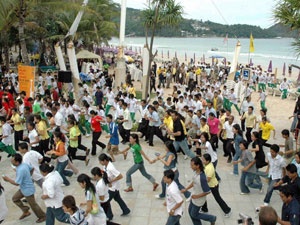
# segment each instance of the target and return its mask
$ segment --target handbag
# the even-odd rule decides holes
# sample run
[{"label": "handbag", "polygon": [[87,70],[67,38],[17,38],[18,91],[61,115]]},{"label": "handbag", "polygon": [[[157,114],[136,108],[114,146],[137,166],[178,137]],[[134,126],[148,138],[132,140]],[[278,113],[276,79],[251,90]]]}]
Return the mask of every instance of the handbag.
[{"label": "handbag", "polygon": [[92,211],[91,209],[90,214],[95,215],[99,213],[99,206],[95,195],[93,192],[92,197]]}]

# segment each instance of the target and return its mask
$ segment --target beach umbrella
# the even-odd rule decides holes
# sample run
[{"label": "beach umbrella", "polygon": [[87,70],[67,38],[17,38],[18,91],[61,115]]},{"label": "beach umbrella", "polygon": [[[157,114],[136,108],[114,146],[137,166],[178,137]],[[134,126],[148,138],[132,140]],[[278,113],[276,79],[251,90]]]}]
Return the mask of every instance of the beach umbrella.
[{"label": "beach umbrella", "polygon": [[250,62],[249,65],[250,67],[254,65],[252,61],[252,58],[250,58]]},{"label": "beach umbrella", "polygon": [[177,52],[175,50],[175,58],[177,58]]},{"label": "beach umbrella", "polygon": [[[235,74],[236,70],[237,70],[238,60],[240,53],[241,49],[241,45],[240,41],[237,41],[237,43],[235,47],[235,50],[233,58],[230,69],[229,75],[230,75],[233,74],[231,75]],[[232,77],[228,78],[230,77],[227,78],[232,79],[234,78]]]},{"label": "beach umbrella", "polygon": [[196,57],[194,52],[194,59],[193,57],[194,63],[195,65],[196,62]]},{"label": "beach umbrella", "polygon": [[203,53],[203,63],[205,63],[205,55]]},{"label": "beach umbrella", "polygon": [[169,51],[168,49],[167,54],[168,60],[169,58]]},{"label": "beach umbrella", "polygon": [[141,55],[141,47],[139,47],[139,52]]},{"label": "beach umbrella", "polygon": [[162,53],[162,60],[164,58],[163,51],[163,49],[161,53]]},{"label": "beach umbrella", "polygon": [[223,61],[225,66],[226,66],[227,62],[226,58],[225,57]]},{"label": "beach umbrella", "polygon": [[185,52],[185,61],[187,61],[187,54]]},{"label": "beach umbrella", "polygon": [[286,74],[286,63],[284,63],[283,68],[283,70],[282,75],[285,76]]},{"label": "beach umbrella", "polygon": [[268,67],[268,71],[267,69],[268,72],[272,72],[272,61],[271,59]]}]

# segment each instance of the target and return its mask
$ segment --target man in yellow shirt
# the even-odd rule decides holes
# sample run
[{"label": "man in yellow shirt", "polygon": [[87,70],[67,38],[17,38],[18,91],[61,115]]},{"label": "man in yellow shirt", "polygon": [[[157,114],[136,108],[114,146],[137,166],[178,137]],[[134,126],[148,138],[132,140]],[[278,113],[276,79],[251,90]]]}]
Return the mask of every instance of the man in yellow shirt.
[{"label": "man in yellow shirt", "polygon": [[241,121],[245,119],[246,132],[246,136],[245,134],[248,143],[252,142],[251,141],[251,132],[254,127],[255,129],[256,123],[256,116],[253,112],[254,109],[253,106],[249,106],[248,108],[248,112],[245,112],[241,118]]},{"label": "man in yellow shirt", "polygon": [[262,138],[262,144],[267,147],[271,147],[271,144],[267,143],[267,142],[269,139],[271,135],[271,131],[273,131],[273,139],[275,139],[275,129],[273,125],[266,120],[268,119],[264,116],[262,119],[262,121],[259,125],[259,129],[262,131],[262,135],[261,140]]},{"label": "man in yellow shirt", "polygon": [[22,119],[17,111],[17,109],[15,108],[12,109],[12,114],[10,122],[10,125],[14,125],[14,141],[15,149],[18,149],[19,143],[22,139],[23,141],[23,133],[24,127],[22,121]]}]

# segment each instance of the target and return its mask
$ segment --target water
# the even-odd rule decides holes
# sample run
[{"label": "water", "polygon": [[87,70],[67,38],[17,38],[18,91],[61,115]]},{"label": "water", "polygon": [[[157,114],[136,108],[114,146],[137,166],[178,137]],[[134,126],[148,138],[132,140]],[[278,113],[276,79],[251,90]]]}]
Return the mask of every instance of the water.
[{"label": "water", "polygon": [[[224,38],[167,38],[155,37],[154,50],[158,49],[158,57],[162,59],[162,51],[164,60],[168,60],[167,54],[169,50],[169,59],[173,58],[177,51],[177,57],[182,60],[185,60],[185,53],[188,61],[195,56],[196,61],[200,61],[204,54],[206,62],[211,62],[211,56],[216,55],[220,55],[227,58],[227,61],[232,61],[233,55],[237,41],[237,39],[228,39],[228,45],[224,44]],[[286,69],[289,64],[295,64],[300,66],[300,58],[297,59],[295,51],[291,45],[294,40],[290,38],[284,38],[280,39],[254,39],[255,52],[249,55],[249,47],[250,39],[238,39],[241,43],[241,51],[239,59],[239,63],[248,63],[248,59],[251,58],[254,65],[261,65],[266,71],[270,61],[272,59],[273,71],[278,67],[278,73],[282,73],[283,65],[286,62]],[[139,52],[139,47],[143,47],[145,43],[145,38],[141,37],[131,37],[125,39],[125,44],[129,47],[131,46],[133,51],[137,48]],[[110,44],[118,45],[119,40],[115,38],[110,41]],[[297,74],[298,73],[297,69],[293,68],[293,72]],[[217,48],[219,51],[211,51],[212,48]]]}]

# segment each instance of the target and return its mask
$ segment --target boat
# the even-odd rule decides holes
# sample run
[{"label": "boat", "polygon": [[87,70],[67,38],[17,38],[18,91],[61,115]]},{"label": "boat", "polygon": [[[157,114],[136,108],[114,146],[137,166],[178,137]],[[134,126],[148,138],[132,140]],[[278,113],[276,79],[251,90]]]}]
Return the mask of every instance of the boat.
[{"label": "boat", "polygon": [[218,51],[218,48],[211,48],[211,51]]}]

